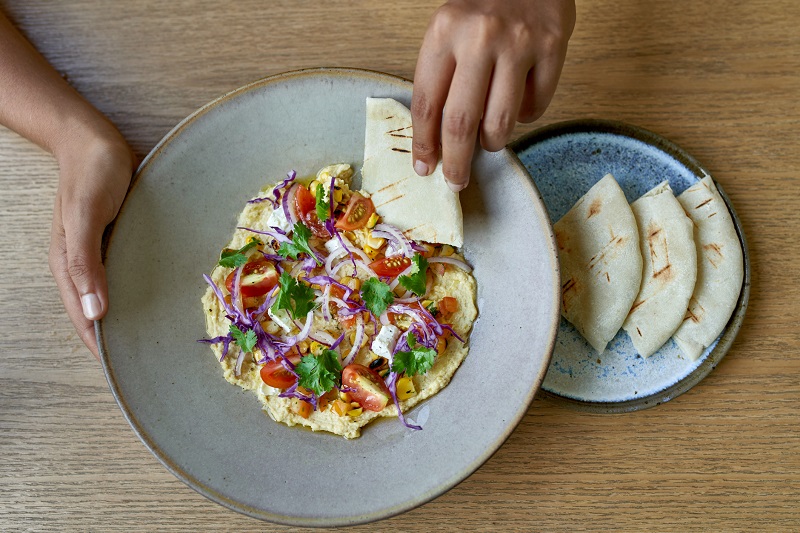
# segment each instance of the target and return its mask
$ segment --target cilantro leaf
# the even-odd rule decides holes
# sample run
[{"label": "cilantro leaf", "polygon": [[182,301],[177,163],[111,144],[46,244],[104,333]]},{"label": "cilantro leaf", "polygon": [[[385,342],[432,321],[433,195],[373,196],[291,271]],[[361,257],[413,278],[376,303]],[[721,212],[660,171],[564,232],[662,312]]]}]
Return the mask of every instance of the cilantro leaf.
[{"label": "cilantro leaf", "polygon": [[292,242],[283,242],[276,253],[284,257],[290,257],[297,260],[298,255],[302,253],[306,253],[313,257],[318,265],[322,264],[310,245],[308,241],[312,234],[310,230],[301,222],[297,222],[293,229]]},{"label": "cilantro leaf", "polygon": [[398,373],[405,373],[408,377],[419,374],[425,374],[433,365],[436,355],[436,351],[416,343],[416,339],[413,333],[409,332],[407,335],[407,339],[410,351],[400,351],[396,352],[393,358],[392,371]]},{"label": "cilantro leaf", "polygon": [[289,275],[287,272],[283,272],[279,279],[280,289],[275,301],[272,306],[273,310],[286,309],[294,319],[305,317],[315,306],[314,302],[315,296],[313,289],[309,286],[300,283]]},{"label": "cilantro leaf", "polygon": [[240,348],[243,352],[247,353],[252,351],[256,344],[257,340],[256,334],[253,330],[249,330],[245,333],[235,325],[231,324],[229,329],[234,341]]},{"label": "cilantro leaf", "polygon": [[322,184],[318,184],[316,190],[316,212],[319,220],[323,222],[329,218],[330,218],[330,200],[325,201],[325,193],[324,188]]},{"label": "cilantro leaf", "polygon": [[367,308],[377,317],[381,315],[394,301],[394,296],[388,284],[381,281],[376,277],[372,277],[363,283],[361,290],[361,296]]},{"label": "cilantro leaf", "polygon": [[231,268],[237,268],[243,265],[247,262],[247,257],[245,254],[247,251],[261,243],[261,241],[257,239],[251,239],[248,243],[238,250],[228,249],[222,250],[218,264],[221,266]]},{"label": "cilantro leaf", "polygon": [[299,375],[298,385],[307,389],[311,390],[318,396],[322,395],[333,388],[340,379],[342,369],[339,359],[338,353],[330,349],[326,349],[317,356],[311,355],[305,355],[295,367],[295,372]]},{"label": "cilantro leaf", "polygon": [[426,291],[427,280],[426,273],[428,265],[428,260],[419,253],[415,253],[412,262],[412,267],[408,275],[399,276],[399,283],[405,288],[411,291],[418,296],[422,296]]}]

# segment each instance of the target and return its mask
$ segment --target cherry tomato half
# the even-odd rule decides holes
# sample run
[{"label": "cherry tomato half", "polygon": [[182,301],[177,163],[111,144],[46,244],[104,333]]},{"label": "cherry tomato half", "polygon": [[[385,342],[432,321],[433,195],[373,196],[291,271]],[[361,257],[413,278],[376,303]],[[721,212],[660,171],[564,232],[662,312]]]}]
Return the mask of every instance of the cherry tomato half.
[{"label": "cherry tomato half", "polygon": [[332,236],[325,227],[324,223],[319,220],[316,211],[316,199],[312,193],[302,185],[298,187],[295,199],[295,205],[298,217],[311,231],[316,236],[322,238],[328,239]]},{"label": "cherry tomato half", "polygon": [[370,217],[375,211],[374,205],[371,199],[365,198],[358,193],[353,193],[345,211],[336,222],[335,226],[339,229],[350,231],[364,227],[367,223]]},{"label": "cherry tomato half", "polygon": [[[273,264],[265,258],[260,257],[245,264],[240,275],[240,284],[242,297],[247,298],[251,298],[265,295],[276,286],[279,277]],[[234,276],[236,271],[234,269],[227,277],[225,281],[226,287],[231,294],[232,292]]]},{"label": "cherry tomato half", "polygon": [[406,257],[394,256],[373,261],[369,266],[378,276],[389,277],[395,277],[411,266],[411,259]]},{"label": "cherry tomato half", "polygon": [[[272,387],[284,390],[292,386],[297,380],[296,376],[286,369],[282,363],[280,357],[276,360],[269,362],[262,367],[260,371],[260,376],[263,382]],[[299,363],[301,358],[299,354],[291,354],[288,359],[293,364]]]},{"label": "cherry tomato half", "polygon": [[348,392],[354,400],[365,409],[371,411],[378,412],[384,409],[390,400],[390,393],[384,381],[376,372],[361,364],[354,363],[345,367],[342,374],[342,382],[344,386],[353,389]]}]

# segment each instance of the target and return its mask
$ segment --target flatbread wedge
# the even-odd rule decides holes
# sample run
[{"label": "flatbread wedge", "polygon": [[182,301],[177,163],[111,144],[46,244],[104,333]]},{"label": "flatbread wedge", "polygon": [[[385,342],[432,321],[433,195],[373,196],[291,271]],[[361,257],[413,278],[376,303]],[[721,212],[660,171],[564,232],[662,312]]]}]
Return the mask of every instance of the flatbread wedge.
[{"label": "flatbread wedge", "polygon": [[642,275],[642,264],[636,220],[623,192],[612,175],[608,174],[592,187],[554,226],[559,252],[562,288],[562,315],[571,322],[598,352],[602,352],[621,327],[639,291]]},{"label": "flatbread wedge", "polygon": [[744,272],[742,249],[730,214],[711,177],[707,176],[679,195],[678,200],[693,222],[695,242],[698,256],[697,282],[682,324],[674,335],[674,339],[685,355],[694,360],[700,357],[704,349],[712,343],[723,330],[735,308],[741,290]]},{"label": "flatbread wedge", "polygon": [[364,160],[362,170],[362,188],[371,195],[372,200],[383,221],[398,228],[410,239],[451,245],[458,247],[463,246],[463,217],[458,195],[449,189],[445,181],[440,162],[432,174],[425,177],[418,176],[413,169],[412,153],[412,121],[410,111],[400,103],[390,98],[366,98],[366,127]]},{"label": "flatbread wedge", "polygon": [[643,271],[641,287],[623,327],[627,331],[636,350],[643,357],[648,357],[657,351],[672,335],[683,321],[689,301],[694,289],[697,275],[697,255],[693,235],[693,224],[673,194],[668,182],[664,181],[632,203],[631,207],[637,223],[643,262]]}]

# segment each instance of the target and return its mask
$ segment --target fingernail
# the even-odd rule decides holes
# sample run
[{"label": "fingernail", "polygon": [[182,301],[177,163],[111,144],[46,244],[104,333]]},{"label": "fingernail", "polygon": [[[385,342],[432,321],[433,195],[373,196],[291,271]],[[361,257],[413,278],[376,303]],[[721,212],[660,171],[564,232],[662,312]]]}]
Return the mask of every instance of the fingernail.
[{"label": "fingernail", "polygon": [[90,320],[96,320],[100,317],[101,311],[101,305],[97,296],[91,292],[82,296],[81,299],[82,306],[85,317]]},{"label": "fingernail", "polygon": [[414,169],[417,174],[421,176],[427,176],[428,174],[429,168],[427,164],[420,160],[417,160],[414,164]]},{"label": "fingernail", "polygon": [[446,180],[446,182],[449,188],[454,192],[458,192],[462,190],[466,187],[466,184],[457,184]]}]

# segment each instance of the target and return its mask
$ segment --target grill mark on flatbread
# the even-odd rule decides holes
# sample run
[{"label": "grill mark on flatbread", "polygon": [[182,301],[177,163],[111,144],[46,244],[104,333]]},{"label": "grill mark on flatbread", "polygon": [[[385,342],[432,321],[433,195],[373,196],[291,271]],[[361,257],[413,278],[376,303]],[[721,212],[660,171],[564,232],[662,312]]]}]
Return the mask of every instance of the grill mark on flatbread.
[{"label": "grill mark on flatbread", "polygon": [[661,227],[654,224],[650,224],[647,229],[647,238],[649,251],[653,272],[652,277],[659,280],[662,283],[666,283],[674,277],[672,270],[672,265],[669,259],[669,251],[665,235]]},{"label": "grill mark on flatbread", "polygon": [[718,213],[716,212],[715,212],[711,214],[706,218],[710,218],[716,215]]},{"label": "grill mark on flatbread", "polygon": [[[411,128],[413,126],[404,126],[406,127],[399,128],[392,130],[387,131],[387,134],[392,134],[396,132]],[[390,116],[389,118],[391,118]]]},{"label": "grill mark on flatbread", "polygon": [[604,246],[602,250],[593,256],[588,263],[588,269],[591,270],[601,261],[605,258],[608,253],[617,251],[624,243],[627,239],[623,236],[615,237],[615,239],[612,234],[612,239]]},{"label": "grill mark on flatbread", "polygon": [[410,178],[403,178],[403,179],[394,183],[387,185],[384,187],[378,190],[374,193],[372,194],[375,195],[380,194],[387,190],[391,189],[397,186],[405,181]]},{"label": "grill mark on flatbread", "polygon": [[713,198],[709,198],[707,199],[696,206],[695,209],[698,209],[703,206],[707,204],[712,201]]},{"label": "grill mark on flatbread", "polygon": [[630,313],[632,313],[640,306],[645,303],[648,299],[645,299],[634,303],[632,307],[631,308]]},{"label": "grill mark on flatbread", "polygon": [[609,282],[610,284],[610,276],[608,272],[605,273],[608,283]]},{"label": "grill mark on flatbread", "polygon": [[640,338],[641,337],[643,336],[638,326],[636,329],[638,334],[639,334]]},{"label": "grill mark on flatbread", "polygon": [[393,133],[388,134],[393,137],[402,138],[406,138],[411,139],[414,137],[412,136],[399,134]]},{"label": "grill mark on flatbread", "polygon": [[400,199],[404,197],[405,196],[404,194],[400,194],[380,204],[375,205],[376,209],[379,207],[386,205],[392,202]]},{"label": "grill mark on flatbread", "polygon": [[410,153],[410,150],[399,148],[392,147],[392,151],[403,153]]},{"label": "grill mark on flatbread", "polygon": [[562,285],[562,307],[565,311],[570,308],[570,303],[573,298],[578,292],[578,285],[577,280],[573,277],[563,284]]},{"label": "grill mark on flatbread", "polygon": [[388,120],[394,118],[394,115],[389,115],[391,116],[385,117],[385,120]]},{"label": "grill mark on flatbread", "polygon": [[587,220],[593,216],[601,212],[602,202],[601,198],[597,198],[590,204],[588,212]]},{"label": "grill mark on flatbread", "polygon": [[719,245],[715,243],[708,243],[710,244],[703,245],[703,249],[708,250],[706,256],[709,262],[713,266],[718,269],[719,262],[724,259],[721,249]]},{"label": "grill mark on flatbread", "polygon": [[686,314],[683,321],[690,320],[696,323],[700,323],[705,312],[705,309],[692,297]]}]

